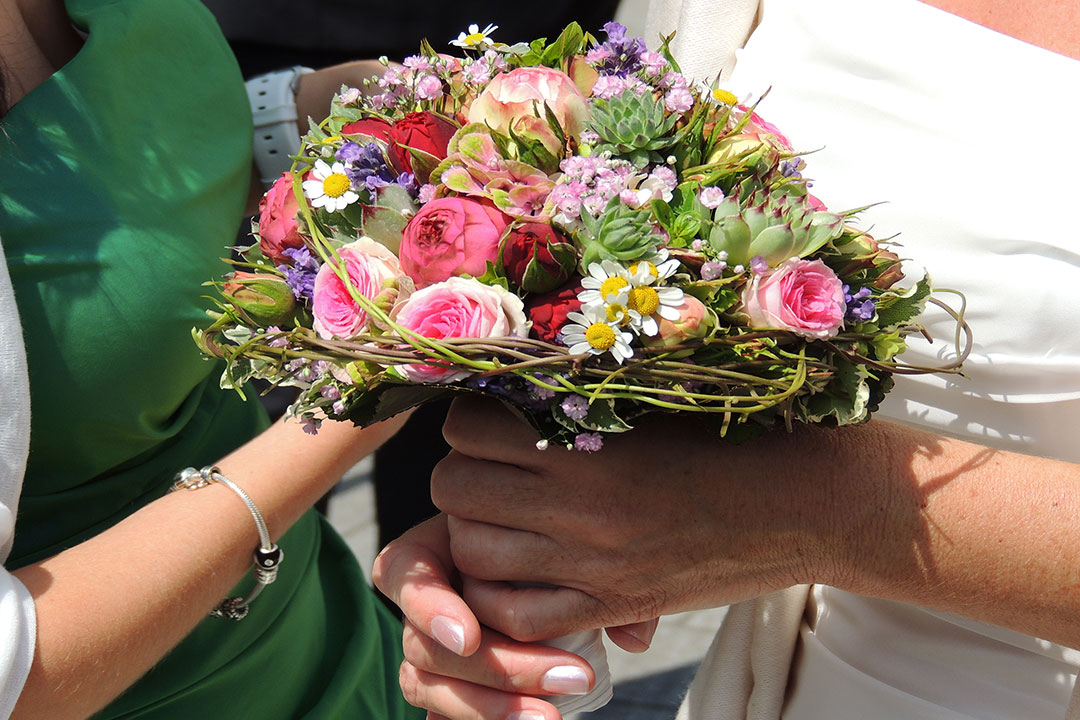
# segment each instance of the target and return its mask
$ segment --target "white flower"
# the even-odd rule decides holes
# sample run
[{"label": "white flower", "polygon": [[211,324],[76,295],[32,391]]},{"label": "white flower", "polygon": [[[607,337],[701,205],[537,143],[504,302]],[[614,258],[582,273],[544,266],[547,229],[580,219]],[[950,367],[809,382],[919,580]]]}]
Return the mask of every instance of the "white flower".
[{"label": "white flower", "polygon": [[359,195],[351,189],[351,180],[345,173],[344,165],[338,161],[329,166],[324,160],[318,159],[315,164],[312,174],[315,179],[304,181],[303,186],[304,194],[315,208],[323,207],[329,212],[338,212],[359,199]]},{"label": "white flower", "polygon": [[602,306],[582,306],[582,312],[573,312],[566,315],[571,322],[562,328],[563,342],[569,346],[570,353],[575,355],[586,353],[598,355],[608,351],[619,364],[634,354],[629,344],[634,337],[631,333],[622,331],[616,326],[606,321],[606,313]]},{"label": "white flower", "polygon": [[626,292],[628,312],[637,314],[640,319],[637,325],[645,335],[654,336],[660,331],[657,316],[675,322],[680,319],[679,307],[683,302],[683,291],[678,288],[659,285],[673,274],[679,263],[676,259],[667,259],[667,250],[661,250],[655,258],[658,264],[648,260],[641,260],[631,265],[629,269],[630,289]]},{"label": "white flower", "polygon": [[461,32],[455,40],[450,41],[451,45],[467,49],[476,48],[485,48],[495,45],[488,37],[499,26],[489,24],[480,32],[478,24],[470,24],[468,27],[468,32]]},{"label": "white flower", "polygon": [[584,307],[599,307],[605,315],[606,321],[621,327],[629,327],[636,332],[640,332],[641,322],[640,314],[629,308],[629,292],[632,288],[628,269],[610,260],[605,259],[598,263],[590,263],[588,276],[582,279],[583,291],[577,295]]}]

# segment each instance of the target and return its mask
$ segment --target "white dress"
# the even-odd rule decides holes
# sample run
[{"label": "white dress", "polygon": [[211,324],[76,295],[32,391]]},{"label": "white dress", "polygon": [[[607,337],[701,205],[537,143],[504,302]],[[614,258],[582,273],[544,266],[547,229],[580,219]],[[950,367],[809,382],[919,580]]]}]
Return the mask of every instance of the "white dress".
[{"label": "white dress", "polygon": [[[1080,167],[1080,62],[1033,46],[913,0],[763,0],[756,28],[738,58],[728,87],[742,98],[772,90],[757,111],[784,131],[798,149],[823,149],[807,157],[806,176],[817,181],[812,191],[835,210],[887,201],[862,215],[862,225],[881,238],[900,233],[901,254],[924,264],[938,287],[964,290],[976,346],[965,367],[968,378],[902,377],[878,416],[994,447],[1080,462],[1080,224],[1070,219],[1078,195],[1073,175]],[[833,588],[814,586],[803,616],[782,714],[783,720],[912,719],[1062,720],[1080,663],[1080,652],[1003,629],[911,606],[863,598]],[[938,343],[913,342],[904,360],[923,363],[949,354],[949,323],[943,315],[932,316],[928,326]],[[708,711],[700,695],[688,717],[737,717]],[[713,682],[713,695],[731,683]]]}]

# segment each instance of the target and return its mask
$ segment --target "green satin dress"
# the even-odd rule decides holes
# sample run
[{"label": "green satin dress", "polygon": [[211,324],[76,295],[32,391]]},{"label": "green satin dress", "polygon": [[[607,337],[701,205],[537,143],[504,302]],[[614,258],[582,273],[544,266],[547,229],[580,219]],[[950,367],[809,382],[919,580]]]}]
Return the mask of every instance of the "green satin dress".
[{"label": "green satin dress", "polygon": [[[217,388],[221,366],[201,358],[190,337],[192,327],[206,322],[203,283],[222,274],[224,247],[233,243],[249,187],[252,121],[238,68],[214,21],[198,0],[66,0],[71,21],[88,36],[78,56],[12,108],[0,124],[0,228],[26,337],[32,389],[32,441],[9,569],[46,558],[105,529],[164,493],[178,469],[211,463],[264,428],[267,421],[257,402]],[[97,718],[217,718],[267,720],[294,718],[361,718],[410,720],[424,715],[403,702],[397,685],[401,629],[374,597],[347,546],[319,515],[310,511],[279,541],[287,556],[277,582],[260,596],[243,622],[207,617],[188,638]]]}]

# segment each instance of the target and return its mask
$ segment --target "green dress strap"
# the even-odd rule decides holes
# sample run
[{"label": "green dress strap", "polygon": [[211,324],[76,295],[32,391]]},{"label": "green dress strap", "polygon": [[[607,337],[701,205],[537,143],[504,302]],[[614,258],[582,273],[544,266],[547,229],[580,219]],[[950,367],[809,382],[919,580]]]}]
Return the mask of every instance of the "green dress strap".
[{"label": "green dress strap", "polygon": [[[248,190],[251,164],[251,117],[237,64],[209,12],[196,0],[66,0],[69,17],[87,35],[83,48],[68,64],[10,109],[0,128],[0,230],[26,338],[32,397],[31,449],[9,567],[14,568],[52,555],[95,535],[164,493],[177,469],[211,463],[266,427],[267,420],[258,403],[218,388],[219,365],[199,357],[190,329],[206,322],[206,283],[221,275],[224,248],[233,243]],[[98,718],[421,718],[423,713],[404,704],[397,687],[401,629],[374,597],[348,547],[320,516],[311,511],[279,541],[287,556],[277,582],[261,595],[244,622],[210,618]]]}]

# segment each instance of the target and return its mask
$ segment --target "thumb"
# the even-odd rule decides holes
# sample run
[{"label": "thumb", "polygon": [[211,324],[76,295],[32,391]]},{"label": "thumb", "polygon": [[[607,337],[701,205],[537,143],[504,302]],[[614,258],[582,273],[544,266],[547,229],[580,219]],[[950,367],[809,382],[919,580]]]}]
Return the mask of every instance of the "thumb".
[{"label": "thumb", "polygon": [[446,516],[441,514],[413,528],[384,548],[374,562],[372,573],[373,582],[380,591],[394,602],[413,625],[444,647],[460,656],[469,656],[477,650],[481,639],[480,624],[451,582],[456,572],[450,556]]}]

